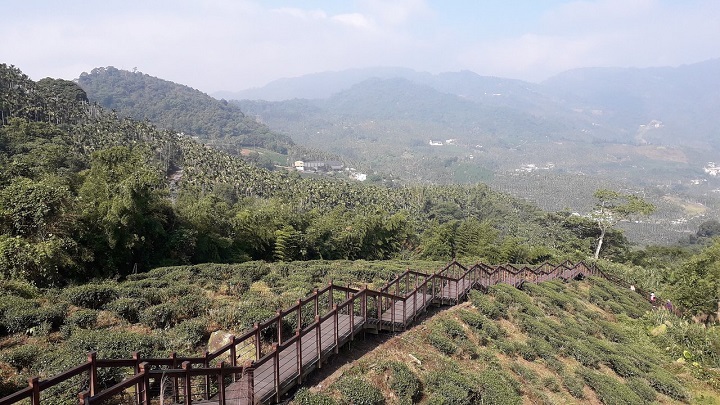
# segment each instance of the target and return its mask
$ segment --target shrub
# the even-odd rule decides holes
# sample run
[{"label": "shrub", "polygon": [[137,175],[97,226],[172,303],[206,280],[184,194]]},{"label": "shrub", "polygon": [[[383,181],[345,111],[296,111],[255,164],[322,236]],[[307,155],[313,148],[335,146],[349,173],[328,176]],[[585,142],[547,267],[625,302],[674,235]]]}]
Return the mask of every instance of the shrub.
[{"label": "shrub", "polygon": [[343,395],[344,403],[356,405],[367,405],[384,404],[384,399],[382,393],[374,386],[361,377],[355,376],[343,378],[335,384],[336,389]]},{"label": "shrub", "polygon": [[427,384],[432,393],[429,403],[446,404],[469,404],[478,402],[480,393],[479,393],[477,381],[473,380],[470,376],[459,373],[448,369],[432,372],[427,376]]},{"label": "shrub", "polygon": [[488,296],[478,291],[471,291],[469,295],[471,303],[478,309],[478,311],[482,314],[491,319],[500,319],[505,309],[498,305],[494,301],[490,300]]},{"label": "shrub", "polygon": [[93,283],[68,288],[62,293],[62,297],[74,305],[86,308],[95,309],[99,309],[108,303],[118,298],[119,294],[119,290],[116,285],[106,284],[91,284]]},{"label": "shrub", "polygon": [[383,369],[392,371],[389,381],[390,387],[397,396],[399,400],[400,404],[412,404],[416,400],[420,393],[420,381],[405,363],[394,361],[389,361],[381,365],[382,370]]},{"label": "shrub", "polygon": [[81,309],[69,315],[65,320],[64,324],[67,325],[81,328],[86,329],[92,328],[96,323],[98,315],[97,311],[89,309]]},{"label": "shrub", "polygon": [[593,350],[592,350],[583,342],[577,340],[568,344],[568,354],[574,358],[581,364],[587,367],[597,368],[599,366],[600,360]]},{"label": "shrub", "polygon": [[610,355],[607,360],[609,367],[618,375],[622,377],[630,377],[639,375],[640,371],[636,368],[628,358],[617,355]]},{"label": "shrub", "polygon": [[304,405],[336,405],[337,403],[333,398],[325,394],[319,393],[314,393],[310,392],[307,388],[303,387],[296,392],[291,404]]},{"label": "shrub", "polygon": [[562,376],[562,381],[563,385],[573,397],[580,399],[584,399],[584,394],[583,390],[585,386],[583,379],[574,376],[569,374],[564,373]]},{"label": "shrub", "polygon": [[506,284],[497,284],[491,288],[495,296],[497,302],[506,308],[515,305],[518,307],[519,311],[527,314],[533,317],[544,317],[544,312],[534,304],[531,297],[524,292],[516,288]]},{"label": "shrub", "polygon": [[682,385],[677,380],[675,377],[663,369],[656,367],[649,372],[644,376],[648,382],[656,391],[669,396],[674,399],[684,401],[689,398],[688,394]]},{"label": "shrub", "polygon": [[180,323],[170,331],[170,340],[172,348],[181,349],[192,349],[196,347],[208,337],[207,324],[207,320],[203,318],[197,318],[184,321]]},{"label": "shrub", "polygon": [[509,368],[516,374],[521,377],[525,380],[532,383],[537,382],[539,378],[537,373],[531,369],[524,366],[514,361]]},{"label": "shrub", "polygon": [[105,309],[114,313],[123,319],[130,323],[135,323],[139,322],[142,311],[150,306],[150,302],[142,298],[135,298],[121,297],[105,305]]},{"label": "shrub", "polygon": [[38,288],[29,283],[23,281],[15,280],[6,280],[4,281],[0,281],[0,296],[15,296],[27,299],[37,298],[39,294]]},{"label": "shrub", "polygon": [[501,371],[489,370],[485,370],[478,375],[478,382],[480,394],[480,403],[486,404],[509,405],[516,405],[522,403],[522,399],[512,384],[513,379]]},{"label": "shrub", "polygon": [[643,403],[649,404],[654,402],[656,398],[656,391],[651,387],[650,387],[646,381],[640,378],[627,378],[626,381],[627,386],[643,400]]},{"label": "shrub", "polygon": [[40,350],[37,346],[30,344],[24,344],[5,351],[0,355],[0,359],[14,367],[19,371],[23,369],[30,369],[33,365],[40,354]]},{"label": "shrub", "polygon": [[641,398],[627,386],[614,378],[608,376],[604,374],[592,371],[585,368],[579,371],[580,374],[591,388],[595,391],[599,399],[606,405],[630,405],[642,403]]},{"label": "shrub", "polygon": [[458,346],[454,343],[452,339],[448,337],[445,333],[437,330],[432,330],[427,336],[428,342],[440,352],[446,355],[450,355],[455,354],[458,350]]},{"label": "shrub", "polygon": [[152,306],[147,308],[141,312],[139,319],[141,323],[151,328],[158,328],[163,329],[168,328],[177,323],[177,319],[175,316],[175,303],[169,302]]},{"label": "shrub", "polygon": [[1,328],[10,333],[29,332],[33,333],[35,329],[45,324],[44,328],[51,329],[59,327],[63,320],[67,311],[67,307],[63,304],[51,305],[41,307],[34,301],[19,299],[9,300],[16,305],[8,307],[2,312],[2,318],[0,322]]}]

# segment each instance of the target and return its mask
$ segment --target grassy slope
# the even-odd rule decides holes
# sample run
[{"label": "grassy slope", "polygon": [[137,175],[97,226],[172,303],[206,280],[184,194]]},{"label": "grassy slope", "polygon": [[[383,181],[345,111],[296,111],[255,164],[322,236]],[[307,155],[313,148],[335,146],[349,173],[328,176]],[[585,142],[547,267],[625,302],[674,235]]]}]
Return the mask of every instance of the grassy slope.
[{"label": "grassy slope", "polygon": [[[583,403],[592,402],[621,403],[626,396],[638,403],[634,393],[622,391],[618,374],[631,377],[627,385],[644,396],[666,404],[686,400],[709,404],[720,403],[720,375],[709,367],[720,367],[720,333],[704,330],[660,312],[649,312],[650,308],[641,298],[601,280],[567,283],[547,283],[521,291],[505,286],[494,287],[489,295],[473,293],[471,302],[440,311],[408,332],[394,338],[343,370],[344,376],[327,391],[332,399],[346,395],[359,404],[375,391],[377,398],[388,397],[388,403],[400,403],[395,392],[405,393],[408,401],[419,386],[415,399],[427,403],[471,403],[485,397],[485,403],[499,403],[494,398],[510,403]],[[288,263],[251,262],[234,265],[208,265],[168,267],[130,276],[126,282],[106,281],[58,290],[40,290],[15,282],[0,282],[0,396],[23,387],[30,375],[51,376],[83,362],[87,351],[96,350],[101,358],[128,358],[135,349],[145,356],[165,357],[172,351],[187,355],[203,353],[210,331],[223,329],[239,332],[252,323],[272,316],[275,308],[286,306],[327,282],[379,285],[406,269],[437,269],[443,263],[398,261],[384,262],[313,261]],[[57,403],[76,403],[79,382],[59,385],[50,395],[57,395]],[[101,380],[110,383],[120,376],[102,375]],[[369,381],[381,387],[381,392],[370,388]],[[674,361],[687,356],[686,364]],[[715,388],[707,385],[715,379]],[[422,363],[415,363],[410,354]]]},{"label": "grassy slope", "polygon": [[[408,332],[398,335],[353,363],[342,367],[339,371],[310,390],[300,390],[295,403],[341,402],[372,403],[373,396],[384,397],[389,404],[416,402],[437,404],[484,403],[578,403],[632,404],[651,403],[720,403],[720,381],[708,376],[712,369],[677,361],[683,351],[675,340],[689,325],[663,311],[654,311],[640,296],[618,288],[602,279],[564,284],[556,282],[527,286],[523,292],[506,286],[497,286],[487,295],[473,293],[471,302],[439,312]],[[377,390],[363,386],[364,382],[377,386]],[[356,387],[365,387],[362,393]]]}]

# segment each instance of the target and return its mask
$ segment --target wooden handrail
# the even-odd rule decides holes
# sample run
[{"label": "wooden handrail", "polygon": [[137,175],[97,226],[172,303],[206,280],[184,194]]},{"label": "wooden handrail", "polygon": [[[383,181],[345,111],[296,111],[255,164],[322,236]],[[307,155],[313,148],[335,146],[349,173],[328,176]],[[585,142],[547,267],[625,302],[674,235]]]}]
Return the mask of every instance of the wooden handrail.
[{"label": "wooden handrail", "polygon": [[[568,270],[572,274],[599,275],[617,284],[625,286],[629,284],[612,275],[606,274],[594,264],[590,267],[582,261],[574,264],[567,262],[555,265],[546,262],[534,267],[527,266],[517,267],[509,264],[492,266],[482,263],[467,267],[454,260],[439,270],[430,274],[408,269],[377,290],[370,289],[365,286],[359,289],[330,283],[322,289],[317,289],[288,308],[277,312],[275,316],[260,323],[211,353],[206,352],[205,357],[141,358],[137,356],[132,359],[98,359],[90,354],[88,362],[45,380],[31,379],[29,387],[0,399],[0,405],[11,404],[28,398],[36,405],[34,398],[39,392],[85,372],[89,372],[91,383],[89,392],[79,394],[88,404],[116,394],[134,385],[145,384],[150,376],[162,374],[173,377],[205,376],[205,390],[209,391],[210,377],[252,372],[253,368],[245,366],[234,366],[237,345],[251,340],[255,348],[255,369],[274,358],[277,372],[279,352],[296,344],[297,350],[297,371],[300,381],[303,371],[302,338],[312,333],[316,334],[318,368],[322,357],[320,334],[321,324],[333,318],[333,349],[337,350],[340,343],[339,320],[342,311],[348,308],[350,339],[355,333],[355,311],[359,309],[362,319],[360,327],[364,328],[368,321],[368,300],[373,299],[377,307],[379,323],[383,311],[390,310],[390,325],[385,325],[394,331],[398,323],[404,328],[415,319],[419,312],[432,302],[440,304],[458,302],[474,287],[505,282],[519,283],[536,280],[540,276],[547,276],[553,279],[558,278]],[[302,321],[302,310],[309,304],[313,305],[314,321],[305,327],[298,324],[293,336],[284,340],[279,336],[271,351],[260,357],[260,332],[274,325],[280,334],[280,327],[286,316],[296,313],[298,322]],[[135,374],[99,393],[93,392],[95,388],[94,379],[98,368],[112,368],[117,367],[133,367]],[[232,354],[231,365],[226,367],[223,361],[219,367],[211,367],[209,362],[226,354]],[[395,318],[395,306],[401,302],[402,321]],[[449,291],[454,282],[453,297],[442,296],[444,287]],[[323,294],[328,294],[326,306],[321,308],[318,304]],[[344,299],[336,301],[334,292],[346,293]],[[173,367],[161,370],[151,370],[151,366]],[[276,379],[276,391],[282,382]],[[422,293],[422,301],[417,295]],[[408,299],[412,307],[408,308]]]}]

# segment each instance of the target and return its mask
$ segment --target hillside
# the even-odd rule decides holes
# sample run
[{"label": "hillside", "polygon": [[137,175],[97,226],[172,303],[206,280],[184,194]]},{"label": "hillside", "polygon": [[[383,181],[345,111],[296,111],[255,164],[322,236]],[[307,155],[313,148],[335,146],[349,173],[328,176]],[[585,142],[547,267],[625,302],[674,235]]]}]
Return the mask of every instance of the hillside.
[{"label": "hillside", "polygon": [[[232,101],[273,129],[292,136],[297,142],[334,153],[363,170],[407,183],[467,183],[484,182],[551,211],[564,210],[585,213],[593,191],[601,186],[647,194],[660,209],[648,223],[625,227],[632,239],[640,243],[673,243],[691,233],[702,222],[719,214],[720,203],[714,190],[720,188],[720,180],[712,169],[716,158],[715,136],[717,100],[720,88],[714,77],[719,76],[717,60],[675,68],[637,69],[589,69],[567,72],[540,84],[481,76],[468,71],[433,75],[399,70],[393,79],[387,73],[360,81],[357,72],[347,77],[357,79],[323,99],[298,99],[274,102],[254,100]],[[288,87],[303,82],[304,78],[287,79]],[[685,207],[702,205],[703,211],[689,212]],[[323,75],[319,74],[312,79],[317,82]]]},{"label": "hillside", "polygon": [[[24,77],[19,70],[2,65],[4,73],[22,86],[3,86],[5,99],[18,101],[2,113],[8,118],[0,133],[0,276],[28,281],[41,286],[56,286],[97,277],[119,277],[165,264],[229,263],[253,260],[280,261],[323,259],[379,260],[399,257],[444,260],[460,256],[486,259],[493,262],[514,261],[537,263],[547,260],[581,259],[588,256],[598,232],[589,220],[545,213],[531,205],[496,192],[484,185],[399,187],[381,182],[367,184],[332,176],[306,177],[294,172],[264,170],[238,158],[195,142],[192,138],[156,128],[150,123],[124,119],[84,101],[71,101],[65,111],[77,110],[72,119],[57,125],[52,119],[54,111],[44,99],[26,100],[21,96],[36,93],[37,84]],[[627,241],[615,231],[607,243],[607,258],[627,251]]]},{"label": "hillside", "polygon": [[[363,344],[347,353],[357,359],[350,364],[339,360],[331,365],[332,371],[295,395],[293,404],[332,403],[407,404],[411,403],[488,404],[550,404],[557,403],[580,404],[720,403],[718,348],[700,344],[689,350],[681,342],[694,333],[715,333],[687,323],[662,309],[655,310],[639,295],[617,287],[602,279],[590,279],[582,282],[548,282],[537,285],[525,284],[521,291],[504,285],[493,286],[487,295],[477,292],[471,294],[470,302],[431,314],[417,327],[382,342],[375,349]],[[701,357],[710,363],[691,365]]]},{"label": "hillside", "polygon": [[[487,295],[474,291],[468,304],[435,310],[408,331],[394,336],[373,350],[378,340],[370,334],[350,345],[350,350],[322,368],[339,371],[314,385],[313,391],[321,389],[334,398],[359,403],[417,403],[481,403],[518,403],[521,399],[533,403],[674,403],[687,402],[710,404],[720,402],[718,327],[702,328],[661,310],[655,312],[641,296],[597,278],[584,281],[549,282],[538,285],[525,284],[521,290],[505,285],[493,286]],[[157,268],[152,271],[128,276],[126,281],[99,281],[57,290],[42,290],[20,282],[0,282],[0,397],[26,385],[29,375],[52,376],[86,360],[86,351],[96,350],[99,358],[129,358],[134,350],[147,357],[163,358],[173,351],[179,356],[194,356],[205,352],[211,332],[220,330],[238,335],[254,323],[272,317],[276,308],[286,308],[332,279],[335,283],[376,288],[407,268],[429,271],[442,267],[443,263],[415,261],[313,261],[284,263],[251,262],[231,265],[211,264]],[[50,403],[75,403],[82,380],[72,380],[49,390],[43,398]],[[121,369],[99,374],[99,383],[104,387],[122,378]],[[295,397],[296,403],[310,403],[314,395],[302,391]],[[370,348],[371,352],[348,364],[342,356],[356,356]]]},{"label": "hillside", "polygon": [[248,117],[238,108],[224,101],[219,101],[195,89],[137,72],[124,71],[111,67],[93,69],[90,73],[83,72],[77,82],[85,91],[90,101],[98,103],[106,109],[117,111],[121,116],[127,116],[139,121],[148,120],[159,127],[185,133],[190,136],[195,136],[207,142],[220,140],[227,150],[233,150],[232,145],[236,148],[235,153],[243,146],[261,147],[285,153],[293,143],[289,137],[274,133],[265,126],[256,122],[252,117]]}]

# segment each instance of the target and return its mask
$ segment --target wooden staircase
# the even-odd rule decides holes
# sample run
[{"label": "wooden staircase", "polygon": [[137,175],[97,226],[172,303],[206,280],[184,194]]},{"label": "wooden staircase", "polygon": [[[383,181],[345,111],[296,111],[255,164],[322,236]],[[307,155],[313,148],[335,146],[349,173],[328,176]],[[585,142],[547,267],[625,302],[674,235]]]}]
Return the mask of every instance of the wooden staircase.
[{"label": "wooden staircase", "polygon": [[[508,265],[493,266],[480,263],[468,268],[454,261],[432,275],[408,269],[377,291],[366,288],[356,289],[331,283],[266,321],[258,324],[216,351],[197,358],[181,358],[173,355],[168,359],[145,359],[136,354],[130,359],[97,359],[94,353],[89,354],[87,363],[45,380],[31,379],[29,387],[0,399],[0,405],[8,405],[22,402],[37,405],[42,404],[42,391],[78,375],[87,375],[89,389],[77,395],[79,404],[99,404],[109,401],[145,405],[160,403],[169,404],[227,404],[240,405],[278,402],[285,393],[301,384],[308,374],[321,367],[324,361],[361,332],[404,331],[431,305],[454,305],[463,301],[472,288],[484,290],[493,285],[503,283],[518,287],[527,282],[534,283],[557,279],[568,280],[586,276],[600,276],[608,278],[599,268],[582,263],[572,264],[568,262],[555,266],[546,263],[533,268]],[[127,378],[111,387],[99,390],[96,373],[103,368],[123,368],[129,371]]]}]

